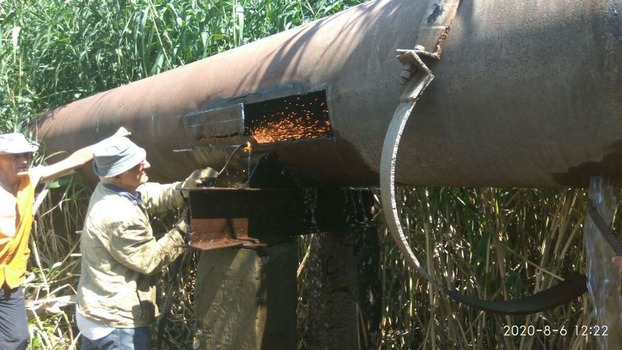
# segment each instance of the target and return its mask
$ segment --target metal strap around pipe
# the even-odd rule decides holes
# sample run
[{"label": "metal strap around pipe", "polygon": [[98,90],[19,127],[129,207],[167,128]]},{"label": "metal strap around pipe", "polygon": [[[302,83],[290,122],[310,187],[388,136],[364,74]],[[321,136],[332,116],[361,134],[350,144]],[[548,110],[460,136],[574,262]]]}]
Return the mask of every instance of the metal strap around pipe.
[{"label": "metal strap around pipe", "polygon": [[420,95],[435,77],[430,70],[422,61],[415,50],[404,50],[398,55],[398,59],[406,64],[413,64],[416,68],[415,75],[407,84],[406,90],[401,96],[399,105],[393,116],[385,137],[381,156],[380,173],[381,200],[387,225],[396,244],[412,268],[416,270],[432,284],[442,290],[441,284],[434,280],[422,266],[409,245],[401,226],[397,206],[395,187],[395,171],[397,154],[401,137],[409,117]]},{"label": "metal strap around pipe", "polygon": [[417,42],[421,49],[417,54],[439,59],[442,53],[442,48],[447,36],[457,11],[460,4],[460,0],[430,0],[424,17],[419,27],[417,38]]}]

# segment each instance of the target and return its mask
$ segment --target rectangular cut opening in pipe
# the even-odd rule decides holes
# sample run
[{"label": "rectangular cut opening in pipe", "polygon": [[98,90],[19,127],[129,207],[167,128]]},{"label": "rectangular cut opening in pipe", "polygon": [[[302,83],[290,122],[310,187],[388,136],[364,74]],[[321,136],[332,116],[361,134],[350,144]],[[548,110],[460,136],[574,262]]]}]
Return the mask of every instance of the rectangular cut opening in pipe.
[{"label": "rectangular cut opening in pipe", "polygon": [[233,105],[219,108],[214,108],[192,112],[183,116],[182,119],[187,140],[190,147],[194,148],[209,145],[225,143],[231,143],[231,139],[237,136],[241,136],[244,129],[244,109],[242,103],[238,103]]},{"label": "rectangular cut opening in pipe", "polygon": [[259,143],[268,143],[333,138],[334,136],[331,125],[325,90],[295,95],[248,104],[244,105],[245,128],[244,135],[253,137]]}]

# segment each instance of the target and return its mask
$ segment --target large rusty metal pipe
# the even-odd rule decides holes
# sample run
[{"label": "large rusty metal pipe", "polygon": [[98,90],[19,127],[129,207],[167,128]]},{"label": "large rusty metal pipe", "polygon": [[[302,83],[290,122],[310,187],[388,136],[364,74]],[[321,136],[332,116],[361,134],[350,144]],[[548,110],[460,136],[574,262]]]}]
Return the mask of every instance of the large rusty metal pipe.
[{"label": "large rusty metal pipe", "polygon": [[[421,97],[404,132],[397,163],[396,181],[408,184],[454,186],[587,186],[589,175],[622,178],[622,0],[592,1],[555,0],[534,2],[472,0],[461,3],[446,40],[441,60],[426,59],[426,63],[436,77]],[[152,178],[162,181],[178,179],[198,166],[223,164],[226,158],[222,145],[243,143],[246,138],[238,133],[217,135],[217,142],[194,146],[185,123],[194,115],[209,123],[210,116],[222,122],[218,114],[204,111],[225,110],[228,116],[243,115],[235,108],[276,98],[324,90],[332,135],[305,142],[278,142],[269,146],[289,168],[321,183],[345,185],[378,185],[381,150],[387,128],[404,88],[400,83],[402,68],[396,58],[397,49],[411,49],[418,44],[418,27],[425,22],[429,1],[382,0],[369,2],[343,12],[176,69],[65,105],[49,113],[38,125],[38,137],[43,139],[49,152],[61,150],[72,151],[124,126],[133,132],[133,139],[148,150]],[[173,152],[192,147],[190,152]]]}]

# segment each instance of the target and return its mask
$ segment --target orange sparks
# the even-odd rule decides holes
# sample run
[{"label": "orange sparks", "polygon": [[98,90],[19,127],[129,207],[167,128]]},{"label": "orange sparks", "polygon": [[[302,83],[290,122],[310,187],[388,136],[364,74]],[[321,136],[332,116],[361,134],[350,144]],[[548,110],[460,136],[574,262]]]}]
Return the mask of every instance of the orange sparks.
[{"label": "orange sparks", "polygon": [[275,115],[263,116],[251,130],[251,134],[258,143],[269,143],[273,142],[311,139],[329,136],[332,134],[329,120],[317,120],[310,112],[295,113],[297,112],[280,112]]}]

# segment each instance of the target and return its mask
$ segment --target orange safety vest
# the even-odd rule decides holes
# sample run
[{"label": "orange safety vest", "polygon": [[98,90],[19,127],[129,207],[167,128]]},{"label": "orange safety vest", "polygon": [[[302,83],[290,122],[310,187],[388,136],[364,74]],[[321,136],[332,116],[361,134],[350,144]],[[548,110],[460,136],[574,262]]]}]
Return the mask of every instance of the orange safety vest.
[{"label": "orange safety vest", "polygon": [[31,181],[29,176],[25,176],[20,183],[17,195],[16,200],[20,221],[13,238],[5,244],[0,245],[0,286],[5,285],[11,288],[15,288],[22,283],[27,269],[27,264],[30,253],[29,244],[28,246],[33,219],[33,206],[34,202],[35,186]]}]

